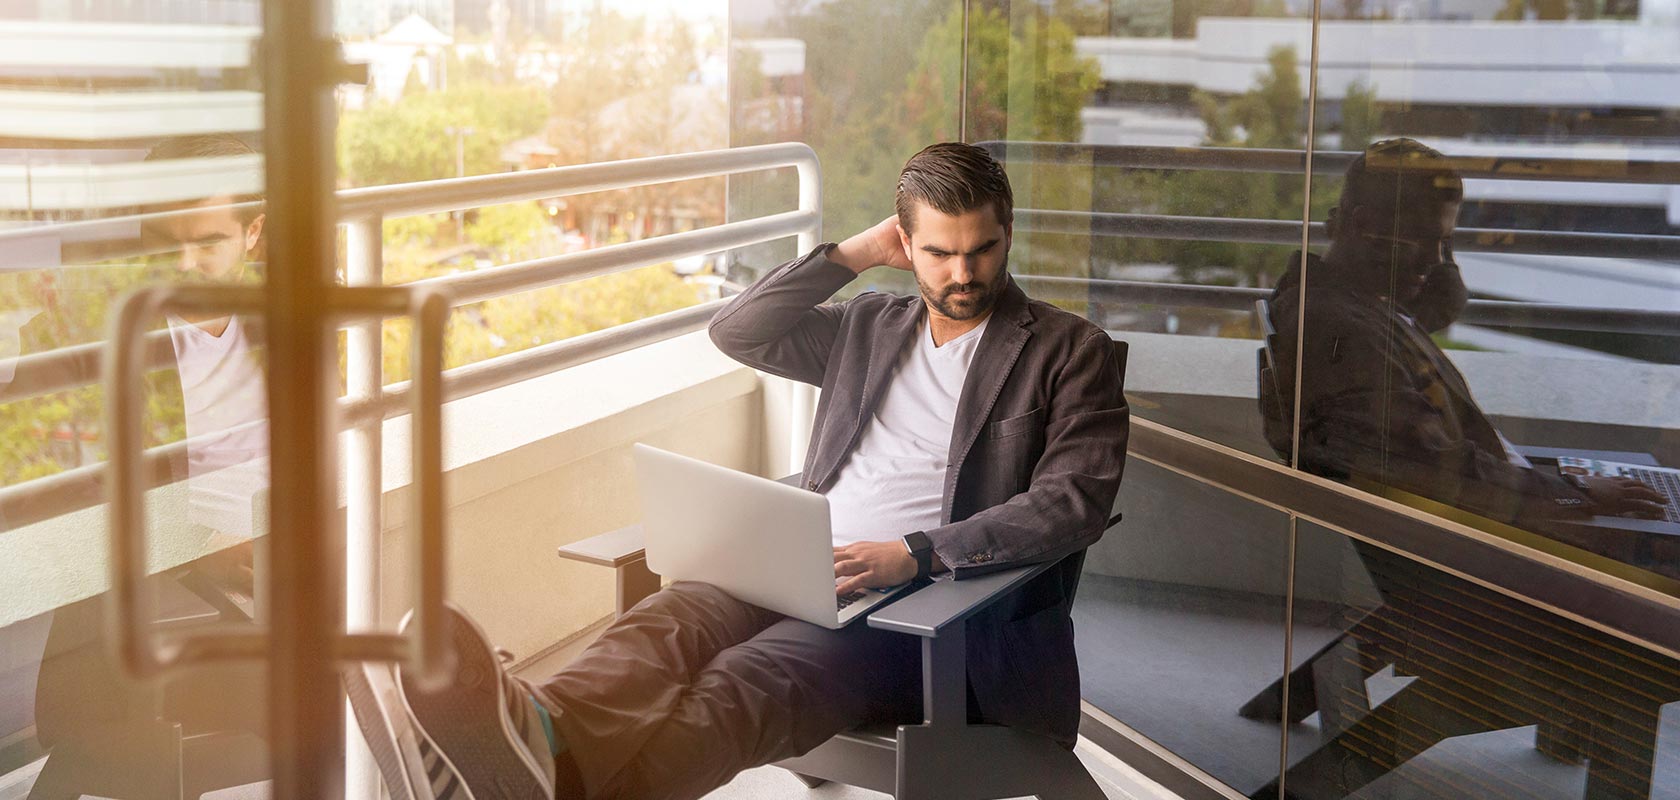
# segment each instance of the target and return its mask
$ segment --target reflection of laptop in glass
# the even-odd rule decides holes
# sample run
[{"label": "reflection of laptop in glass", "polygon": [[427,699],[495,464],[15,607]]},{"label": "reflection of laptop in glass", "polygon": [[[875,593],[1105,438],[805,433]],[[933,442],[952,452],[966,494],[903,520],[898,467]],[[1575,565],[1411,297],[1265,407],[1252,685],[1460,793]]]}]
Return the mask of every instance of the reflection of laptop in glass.
[{"label": "reflection of laptop in glass", "polygon": [[1680,470],[1669,468],[1569,456],[1560,456],[1556,459],[1558,469],[1561,473],[1582,476],[1596,476],[1625,477],[1638,479],[1666,498],[1670,502],[1664,509],[1664,521],[1680,524]]},{"label": "reflection of laptop in glass", "polygon": [[836,598],[828,500],[823,495],[636,443],[633,448],[640,497],[648,568],[667,579],[700,581],[714,585],[739,600],[831,629],[844,627],[908,586],[858,591],[845,598]]}]

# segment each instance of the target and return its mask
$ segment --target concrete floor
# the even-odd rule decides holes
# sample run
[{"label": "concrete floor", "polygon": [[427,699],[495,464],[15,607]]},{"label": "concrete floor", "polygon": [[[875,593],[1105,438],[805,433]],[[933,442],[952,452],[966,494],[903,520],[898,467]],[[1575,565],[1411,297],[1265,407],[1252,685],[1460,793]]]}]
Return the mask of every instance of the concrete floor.
[{"label": "concrete floor", "polygon": [[[1283,624],[1281,598],[1087,575],[1083,578],[1074,612],[1085,700],[1242,793],[1250,793],[1277,777],[1280,731],[1277,723],[1244,719],[1235,710],[1277,676],[1282,659]],[[1354,800],[1406,800],[1442,797],[1442,787],[1461,797],[1521,797],[1533,800],[1575,800],[1583,795],[1587,765],[1559,762],[1535,751],[1535,727],[1527,726],[1447,738],[1353,795]],[[1680,800],[1680,701],[1664,707],[1654,760],[1651,800]],[[1294,652],[1297,662],[1337,635],[1339,629],[1309,622],[1299,604]],[[1323,742],[1316,714],[1289,729],[1291,763],[1314,751]],[[1410,681],[1384,669],[1365,682],[1371,703],[1381,703]]]},{"label": "concrete floor", "polygon": [[[741,773],[735,780],[707,795],[706,800],[797,800],[805,797],[811,800],[891,800],[889,795],[855,787],[828,784],[809,790],[787,772],[775,767],[763,767]],[[1176,796],[1086,740],[1081,739],[1075,751],[1088,768],[1110,800],[1179,800]]]},{"label": "concrete floor", "polygon": [[[830,784],[809,790],[784,770],[774,767],[764,767],[743,772],[733,781],[706,796],[706,800],[852,800],[889,800],[889,795],[854,787]],[[1177,797],[1086,741],[1082,739],[1076,751],[1110,800],[1178,800]],[[0,800],[24,800],[44,760],[0,778]],[[271,794],[267,782],[205,794],[204,800],[269,800]]]}]

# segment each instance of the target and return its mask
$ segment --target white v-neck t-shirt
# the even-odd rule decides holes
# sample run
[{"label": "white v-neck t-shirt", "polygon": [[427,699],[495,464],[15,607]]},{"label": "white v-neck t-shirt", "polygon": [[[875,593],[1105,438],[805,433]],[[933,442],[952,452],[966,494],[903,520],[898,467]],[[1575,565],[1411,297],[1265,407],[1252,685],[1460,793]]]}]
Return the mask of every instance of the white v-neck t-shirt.
[{"label": "white v-neck t-shirt", "polygon": [[221,336],[214,336],[194,324],[172,316],[168,320],[183,395],[188,449],[189,520],[225,534],[246,538],[254,536],[254,497],[268,485],[269,475],[266,383],[262,368],[240,317],[232,316]]},{"label": "white v-neck t-shirt", "polygon": [[878,405],[864,425],[856,446],[825,496],[829,499],[833,542],[836,547],[863,541],[888,541],[941,525],[943,493],[956,409],[976,349],[991,316],[974,328],[936,348],[925,317],[913,346],[905,348]]}]

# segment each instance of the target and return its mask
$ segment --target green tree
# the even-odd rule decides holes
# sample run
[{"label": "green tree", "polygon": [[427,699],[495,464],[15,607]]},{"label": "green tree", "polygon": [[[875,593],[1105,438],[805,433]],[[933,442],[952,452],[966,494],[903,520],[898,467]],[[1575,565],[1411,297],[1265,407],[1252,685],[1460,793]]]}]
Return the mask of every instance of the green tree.
[{"label": "green tree", "polygon": [[903,102],[913,137],[931,143],[948,123],[948,110],[929,98],[951,97],[961,92],[962,76],[948,66],[960,64],[965,40],[969,59],[967,81],[968,116],[967,129],[970,140],[1078,141],[1082,128],[1080,112],[1102,82],[1095,61],[1076,54],[1073,29],[1058,18],[1029,13],[1016,20],[1004,12],[980,6],[970,10],[966,39],[960,8],[949,14],[925,37],[918,62],[903,90]]},{"label": "green tree", "polygon": [[543,249],[540,245],[552,237],[544,236],[553,230],[548,216],[537,203],[525,202],[491,206],[478,209],[466,227],[466,236],[470,242],[482,245],[489,249],[495,263],[507,263],[534,257]]},{"label": "green tree", "polygon": [[1348,85],[1341,105],[1340,148],[1347,151],[1362,151],[1371,143],[1379,132],[1383,123],[1382,113],[1377,103],[1376,90],[1361,81],[1356,81]]},{"label": "green tree", "polygon": [[501,149],[511,141],[540,131],[549,116],[546,95],[538,88],[458,82],[446,91],[406,95],[394,102],[377,102],[361,110],[345,111],[339,123],[338,141],[341,181],[346,186],[383,185],[456,176],[457,137],[449,131],[473,130],[462,139],[464,173],[472,175],[502,171]]},{"label": "green tree", "polygon": [[[19,354],[29,355],[102,340],[114,301],[141,286],[174,280],[165,255],[147,259],[0,275],[0,324],[18,324]],[[0,384],[0,485],[11,485],[97,462],[105,458],[103,389],[96,384],[28,399],[9,399]],[[178,440],[184,436],[185,420],[178,378],[171,369],[148,372],[143,379],[143,402],[146,413],[142,442],[149,447]]]},{"label": "green tree", "polygon": [[[1098,194],[1119,206],[1110,210],[1178,216],[1287,220],[1300,220],[1304,188],[1300,175],[1195,171],[1165,173],[1115,169],[1100,177]],[[1304,103],[1294,49],[1282,46],[1268,53],[1268,68],[1247,93],[1227,99],[1199,92],[1194,98],[1207,130],[1204,145],[1222,147],[1259,147],[1300,150],[1306,141],[1303,120]],[[1151,263],[1173,265],[1182,281],[1269,286],[1285,268],[1293,246],[1201,241],[1108,239],[1098,244],[1099,260],[1109,263]],[[1313,209],[1316,217],[1334,201],[1331,193],[1315,182]]]}]

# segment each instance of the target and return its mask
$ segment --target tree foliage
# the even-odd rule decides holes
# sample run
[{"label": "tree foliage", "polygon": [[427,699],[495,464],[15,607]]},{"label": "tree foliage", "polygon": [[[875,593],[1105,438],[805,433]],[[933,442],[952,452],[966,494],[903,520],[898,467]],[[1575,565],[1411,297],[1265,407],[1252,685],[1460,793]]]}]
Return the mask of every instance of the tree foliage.
[{"label": "tree foliage", "polygon": [[1348,85],[1341,105],[1340,134],[1340,148],[1346,151],[1363,151],[1381,131],[1383,123],[1382,111],[1377,104],[1376,89],[1359,80]]},{"label": "tree foliage", "polygon": [[[0,278],[0,323],[15,327],[3,334],[16,334],[20,355],[34,354],[102,340],[113,302],[138,287],[172,280],[164,256],[149,260],[5,274]],[[94,463],[105,458],[103,389],[97,384],[27,399],[9,399],[7,381],[0,384],[0,485],[10,485]],[[142,394],[145,415],[141,438],[147,447],[178,440],[184,436],[185,422],[179,382],[172,368],[150,372],[144,376]]]},{"label": "tree foliage", "polygon": [[[1299,221],[1302,212],[1304,187],[1300,175],[1203,171],[1165,172],[1129,170],[1111,171],[1099,178],[1099,195],[1118,206],[1109,210],[1180,216]],[[1299,150],[1305,145],[1304,102],[1295,50],[1279,46],[1268,53],[1268,67],[1248,92],[1231,98],[1199,93],[1193,97],[1207,130],[1204,145],[1218,147],[1257,147]],[[1170,265],[1185,282],[1269,286],[1285,267],[1294,246],[1202,241],[1109,239],[1098,245],[1101,260],[1111,264],[1141,263]],[[1374,94],[1362,96],[1363,87],[1350,93],[1368,112],[1354,121],[1367,126],[1352,135],[1368,137],[1378,123],[1374,108]],[[1335,201],[1331,192],[1324,188],[1333,178],[1315,182],[1312,211],[1317,219]]]},{"label": "tree foliage", "polygon": [[[967,35],[967,120],[963,119],[963,3],[954,1],[913,3],[882,15],[871,0],[838,0],[814,5],[790,4],[761,35],[800,39],[806,46],[803,98],[803,133],[756,129],[737,117],[732,142],[738,145],[799,138],[818,152],[824,179],[824,237],[837,240],[892,214],[894,185],[905,160],[923,147],[936,141],[997,139],[1079,141],[1082,128],[1080,113],[1101,81],[1095,63],[1075,53],[1073,28],[1063,19],[1039,6],[982,2],[970,6]],[[1050,170],[1012,171],[1018,204],[1042,201],[1049,207],[1090,201],[1088,179]],[[731,180],[731,216],[740,218],[786,209],[794,201],[790,179],[750,176]],[[871,275],[883,289],[913,291],[904,275]],[[748,263],[762,268],[789,254],[782,250],[747,254]],[[1018,250],[1012,266],[1027,269],[1027,253]],[[738,71],[753,64],[752,56],[736,57]],[[770,82],[755,77],[750,84],[771,92]],[[737,94],[737,109],[755,98]],[[1054,248],[1047,240],[1039,250],[1048,257]],[[1079,0],[1058,0],[1065,6],[1080,5]]]},{"label": "tree foliage", "polygon": [[406,94],[394,102],[376,102],[363,109],[344,112],[339,122],[338,143],[341,183],[348,186],[381,185],[456,177],[458,136],[465,175],[475,175],[502,171],[501,149],[511,141],[540,131],[549,116],[546,94],[534,87],[458,82],[447,91]]}]

